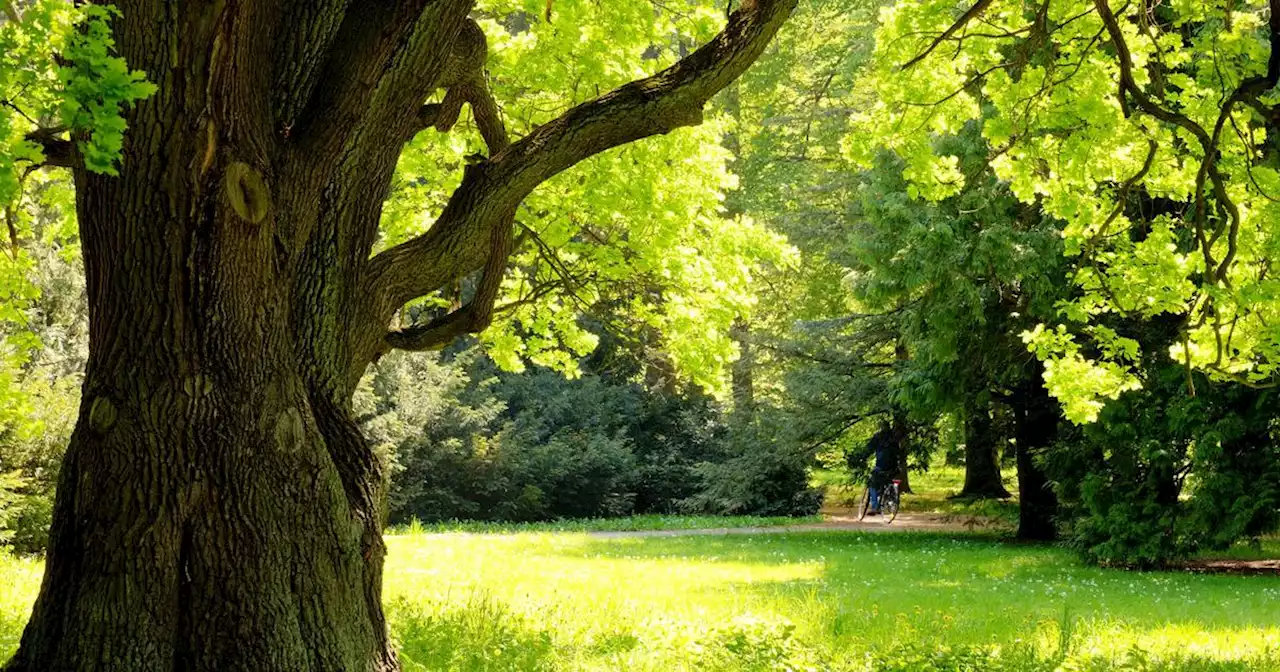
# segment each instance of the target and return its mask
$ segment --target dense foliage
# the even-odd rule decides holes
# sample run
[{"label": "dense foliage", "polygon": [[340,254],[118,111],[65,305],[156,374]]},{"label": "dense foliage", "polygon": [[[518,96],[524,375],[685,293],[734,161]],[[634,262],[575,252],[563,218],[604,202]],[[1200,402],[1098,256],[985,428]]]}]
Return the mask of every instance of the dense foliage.
[{"label": "dense foliage", "polygon": [[[1160,354],[1207,372],[1215,380],[1254,384],[1271,381],[1275,353],[1273,280],[1267,271],[1273,258],[1275,154],[1270,145],[1272,92],[1280,69],[1269,66],[1280,54],[1268,48],[1280,19],[1261,2],[1173,2],[1149,11],[1141,2],[1113,8],[1105,0],[1089,2],[984,2],[958,21],[951,2],[900,3],[884,15],[867,84],[877,101],[860,113],[863,124],[846,146],[853,159],[869,161],[868,148],[890,147],[902,157],[912,194],[935,200],[955,193],[967,182],[956,156],[930,141],[935,134],[952,134],[976,118],[991,149],[990,165],[1018,199],[1061,221],[1067,253],[1075,263],[1076,296],[1060,305],[1060,316],[1027,336],[1046,365],[1046,380],[1074,421],[1095,420],[1104,400],[1140,386],[1136,366],[1143,348],[1160,347]],[[1111,326],[1116,316],[1153,317],[1180,316],[1183,325],[1175,343],[1145,344]]]},{"label": "dense foliage", "polygon": [[[1098,421],[1066,433],[1048,455],[1047,467],[1062,496],[1072,528],[1071,540],[1087,558],[1102,563],[1151,567],[1204,550],[1223,550],[1239,539],[1257,538],[1277,528],[1280,518],[1280,437],[1275,434],[1276,398],[1274,392],[1213,385],[1197,374],[1201,390],[1195,397],[1185,394],[1187,370],[1175,363],[1147,357],[1144,389],[1125,395],[1105,408]],[[1144,335],[1154,340],[1158,329],[1147,329]]]},{"label": "dense foliage", "polygon": [[391,524],[459,519],[517,521],[689,512],[760,515],[807,515],[816,511],[818,500],[808,486],[804,460],[789,458],[762,442],[744,444],[732,418],[712,399],[694,389],[679,393],[657,390],[590,371],[573,380],[539,366],[520,373],[503,372],[475,348],[447,355],[402,355],[385,358],[372,370],[367,391],[358,399],[366,431],[392,461]]}]

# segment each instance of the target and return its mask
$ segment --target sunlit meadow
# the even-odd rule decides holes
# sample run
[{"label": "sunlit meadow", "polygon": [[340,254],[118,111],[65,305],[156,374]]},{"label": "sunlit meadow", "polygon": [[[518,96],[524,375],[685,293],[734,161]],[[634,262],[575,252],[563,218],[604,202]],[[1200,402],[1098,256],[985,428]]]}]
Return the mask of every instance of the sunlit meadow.
[{"label": "sunlit meadow", "polygon": [[[826,532],[717,536],[602,538],[579,532],[449,533],[408,532],[389,536],[385,599],[405,670],[1114,670],[1280,670],[1280,578],[1141,573],[1083,567],[1064,549],[1006,544],[990,537]],[[6,556],[0,562],[0,660],[12,653],[38,584],[40,563]]]}]

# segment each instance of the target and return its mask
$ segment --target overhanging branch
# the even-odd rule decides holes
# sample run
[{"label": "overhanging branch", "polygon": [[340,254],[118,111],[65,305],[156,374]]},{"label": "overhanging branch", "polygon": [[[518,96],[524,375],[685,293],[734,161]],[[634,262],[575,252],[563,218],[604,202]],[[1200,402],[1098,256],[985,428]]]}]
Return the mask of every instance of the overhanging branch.
[{"label": "overhanging branch", "polygon": [[926,49],[898,68],[904,70],[913,66],[928,57],[936,48],[949,39],[957,32],[964,28],[968,23],[983,13],[993,0],[978,0],[956,21],[930,43]]},{"label": "overhanging branch", "polygon": [[490,258],[487,234],[496,226],[508,225],[507,216],[537,185],[581,161],[610,148],[700,122],[704,105],[755,61],[794,8],[797,0],[750,0],[732,14],[724,31],[697,51],[658,74],[628,84],[570,110],[484,162],[470,167],[438,220],[427,233],[373,257],[367,272],[369,294],[387,319],[405,302],[426,294],[480,267]]}]

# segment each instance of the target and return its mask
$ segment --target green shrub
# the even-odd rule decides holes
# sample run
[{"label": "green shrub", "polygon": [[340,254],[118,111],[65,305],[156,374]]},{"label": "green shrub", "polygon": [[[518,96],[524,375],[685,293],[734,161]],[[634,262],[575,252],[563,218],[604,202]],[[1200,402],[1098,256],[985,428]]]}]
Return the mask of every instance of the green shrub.
[{"label": "green shrub", "polygon": [[56,483],[61,461],[73,429],[78,407],[78,376],[49,383],[47,370],[41,369],[25,374],[19,387],[27,400],[23,422],[6,428],[0,423],[0,545],[7,545],[16,552],[26,554],[41,554],[47,546]]},{"label": "green shrub", "polygon": [[655,392],[631,383],[589,373],[572,381],[555,372],[536,368],[521,374],[502,373],[475,350],[443,355],[388,355],[373,370],[355,401],[367,436],[379,445],[391,468],[390,523],[403,524],[414,518],[428,523],[462,519],[518,522],[568,518],[594,518],[697,510],[720,514],[808,515],[817,511],[821,494],[808,488],[807,459],[751,428],[729,430],[724,413],[711,399],[698,392]]},{"label": "green shrub", "polygon": [[1007,660],[998,646],[952,646],[930,642],[915,642],[903,644],[884,650],[869,651],[865,657],[863,669],[867,672],[1007,672],[1020,671],[1027,668]]},{"label": "green shrub", "polygon": [[52,493],[42,488],[33,488],[31,480],[14,471],[0,474],[0,548],[7,547],[20,554],[42,553],[48,545],[48,533],[52,515]]},{"label": "green shrub", "polygon": [[1089,562],[1145,568],[1158,567],[1205,549],[1225,549],[1236,541],[1274,531],[1280,521],[1280,452],[1272,428],[1279,398],[1274,391],[1215,384],[1197,377],[1195,397],[1187,394],[1185,369],[1166,363],[1151,370],[1146,386],[1107,405],[1097,423],[1067,431],[1045,458],[1045,466],[1059,493],[1071,541]]},{"label": "green shrub", "polygon": [[816,514],[822,504],[822,492],[809,486],[809,469],[815,460],[809,452],[786,441],[775,419],[763,412],[754,422],[733,427],[728,440],[732,453],[728,458],[717,462],[704,462],[696,469],[703,482],[699,491],[681,503],[687,512],[726,515],[803,516]]}]

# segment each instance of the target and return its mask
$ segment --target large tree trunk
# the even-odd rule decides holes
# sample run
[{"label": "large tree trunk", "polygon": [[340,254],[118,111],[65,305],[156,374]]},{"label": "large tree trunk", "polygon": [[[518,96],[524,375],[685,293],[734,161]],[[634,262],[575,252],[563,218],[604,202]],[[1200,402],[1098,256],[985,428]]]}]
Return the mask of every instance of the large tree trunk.
[{"label": "large tree trunk", "polygon": [[990,405],[978,395],[968,395],[964,403],[965,425],[965,480],[959,498],[971,499],[988,498],[1007,498],[1011,495],[1003,486],[997,455],[997,444],[990,411]]},{"label": "large tree trunk", "polygon": [[[342,0],[285,0],[273,3],[164,3],[157,0],[123,0],[115,32],[121,55],[158,85],[158,93],[130,111],[119,177],[88,174],[75,148],[58,155],[57,165],[73,168],[90,306],[90,348],[79,420],[61,472],[44,580],[18,653],[5,669],[24,672],[174,670],[366,671],[395,668],[380,602],[385,483],[380,466],[350,417],[351,393],[369,362],[390,348],[431,349],[486,326],[511,243],[512,212],[537,184],[599,151],[700,121],[703,104],[754,61],[793,8],[794,0],[755,0],[732,15],[723,34],[672,68],[588,101],[510,145],[476,63],[463,73],[454,52],[483,55],[483,32],[467,18],[472,0],[411,0],[353,3]],[[403,144],[428,125],[446,131],[463,99],[470,104],[492,156],[466,169],[461,184],[429,232],[373,257],[380,215]],[[481,271],[482,283],[470,305],[425,325],[387,332],[400,305]],[[443,104],[422,105],[439,84],[450,87]]]},{"label": "large tree trunk", "polygon": [[1057,498],[1045,473],[1037,463],[1038,456],[1049,447],[1057,434],[1059,418],[1058,405],[1049,395],[1040,376],[1036,375],[1023,389],[1013,403],[1019,497],[1019,524],[1016,537],[1026,540],[1051,541],[1056,538]]},{"label": "large tree trunk", "polygon": [[[118,35],[124,55],[159,83],[159,94],[132,113],[120,177],[74,172],[90,308],[90,349],[78,422],[61,471],[43,585],[11,670],[381,670],[395,667],[380,604],[384,478],[347,412],[353,385],[364,365],[359,355],[386,330],[358,308],[362,298],[351,260],[367,258],[372,240],[345,239],[354,249],[336,249],[337,232],[363,212],[376,213],[391,177],[400,142],[352,144],[338,160],[320,142],[313,153],[283,144],[264,99],[249,92],[258,74],[225,71],[261,45],[235,42],[206,9],[183,5],[192,15],[160,4],[131,6]],[[228,60],[186,70],[211,43],[222,43]],[[390,137],[408,138],[409,128],[389,126]]]}]

